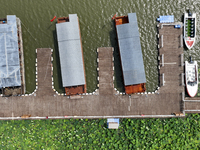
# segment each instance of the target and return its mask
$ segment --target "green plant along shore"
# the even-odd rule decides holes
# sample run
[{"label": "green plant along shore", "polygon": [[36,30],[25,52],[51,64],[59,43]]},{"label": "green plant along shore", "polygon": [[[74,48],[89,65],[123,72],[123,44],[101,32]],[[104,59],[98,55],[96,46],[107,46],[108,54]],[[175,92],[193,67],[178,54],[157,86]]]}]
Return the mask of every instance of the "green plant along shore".
[{"label": "green plant along shore", "polygon": [[118,130],[111,130],[107,129],[106,123],[106,119],[93,120],[83,119],[85,120],[80,119],[72,120],[74,119],[66,120],[34,120],[0,121],[0,138],[1,140],[0,149],[88,149],[137,149],[185,149],[200,149],[200,114],[193,114],[188,116],[185,118],[157,119],[120,119],[120,126]]}]

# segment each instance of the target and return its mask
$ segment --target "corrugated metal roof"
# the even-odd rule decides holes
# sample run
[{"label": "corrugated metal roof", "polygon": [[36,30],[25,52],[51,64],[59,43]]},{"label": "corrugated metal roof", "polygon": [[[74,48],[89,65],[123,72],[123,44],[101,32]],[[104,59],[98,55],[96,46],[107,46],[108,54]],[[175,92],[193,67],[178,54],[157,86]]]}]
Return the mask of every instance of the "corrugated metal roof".
[{"label": "corrugated metal roof", "polygon": [[137,22],[137,18],[136,13],[128,13],[128,17],[129,23],[134,22],[138,23]]},{"label": "corrugated metal roof", "polygon": [[66,23],[62,23],[56,24],[57,30],[57,36],[58,42],[63,41],[71,40],[75,40],[80,39],[79,30],[78,24],[73,22],[64,22]]},{"label": "corrugated metal roof", "polygon": [[137,37],[137,36],[139,37],[138,25],[137,22],[133,22],[129,23],[120,25],[117,25],[117,32],[119,31],[118,35],[118,39],[122,39],[126,38]]},{"label": "corrugated metal roof", "polygon": [[69,22],[62,23],[56,24],[58,43],[60,60],[61,68],[62,79],[63,87],[75,86],[80,85],[84,85],[85,83],[84,67],[83,62],[81,44],[80,36],[79,27],[77,16],[76,14],[71,14],[73,15],[69,15]]},{"label": "corrugated metal roof", "polygon": [[[129,19],[131,22],[126,24],[118,25],[117,26],[117,33],[119,46],[121,61],[123,74],[124,78],[124,82],[125,86],[130,85],[138,84],[142,83],[146,83],[146,80],[144,68],[143,59],[140,41],[140,39],[137,22],[136,14],[134,12],[131,16],[131,14],[128,15]],[[133,18],[129,18],[131,17],[133,17]]]},{"label": "corrugated metal roof", "polygon": [[20,70],[19,55],[18,42],[17,31],[16,16],[14,15],[8,15],[7,18],[7,24],[0,24],[0,68],[0,88],[3,87],[21,86],[21,77]]}]

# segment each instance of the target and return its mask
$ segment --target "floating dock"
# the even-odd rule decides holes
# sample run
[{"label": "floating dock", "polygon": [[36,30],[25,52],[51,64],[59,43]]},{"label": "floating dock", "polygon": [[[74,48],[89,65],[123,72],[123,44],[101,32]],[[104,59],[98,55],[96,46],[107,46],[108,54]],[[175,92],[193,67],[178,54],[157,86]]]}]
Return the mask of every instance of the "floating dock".
[{"label": "floating dock", "polygon": [[[61,94],[57,94],[54,90],[52,86],[52,66],[51,57],[52,49],[37,49],[37,61],[36,88],[35,92],[29,95],[20,96],[14,97],[0,97],[0,119],[24,119],[23,115],[24,116],[32,116],[28,119],[46,119],[48,115],[48,119],[69,118],[125,118],[164,117],[177,117],[171,114],[175,112],[180,112],[181,108],[181,102],[182,98],[181,91],[177,92],[172,91],[165,92],[165,87],[162,87],[154,93],[144,93],[129,95],[124,95],[115,90],[113,86],[113,48],[108,47],[106,48],[98,48],[98,60],[99,88],[96,92],[88,94],[82,95],[81,94],[79,98],[71,99],[67,96]],[[166,87],[169,86],[168,80],[166,78]],[[177,72],[177,70],[173,70],[171,71]],[[174,86],[175,84],[170,85],[170,86]]]},{"label": "floating dock", "polygon": [[98,56],[97,63],[98,61],[98,89],[94,92],[80,95],[71,99],[63,94],[56,92],[53,85],[52,86],[53,80],[52,53],[52,49],[36,49],[37,56],[36,63],[36,90],[32,93],[21,96],[9,97],[0,97],[0,120],[11,119],[56,119],[79,118],[92,118],[90,119],[99,118],[161,118],[185,116],[185,112],[192,113],[200,112],[200,100],[191,100],[185,99],[184,74],[183,69],[184,63],[182,37],[182,28],[178,29],[174,28],[174,24],[159,24],[158,27],[159,34],[158,35],[158,62],[159,86],[156,91],[150,92],[140,93],[129,95],[125,95],[116,90],[113,85],[114,75],[113,60],[113,48],[109,47],[97,48]]},{"label": "floating dock", "polygon": [[183,44],[183,37],[182,32],[183,34],[183,28],[178,29],[173,27],[177,24],[172,23],[168,23],[164,24],[160,23],[158,28],[159,32],[158,36],[159,40],[159,46],[158,44],[159,53],[158,57],[159,63],[158,67],[159,71],[159,79],[160,87],[162,87],[164,93],[180,93],[184,91],[184,71],[183,67],[184,63]]}]

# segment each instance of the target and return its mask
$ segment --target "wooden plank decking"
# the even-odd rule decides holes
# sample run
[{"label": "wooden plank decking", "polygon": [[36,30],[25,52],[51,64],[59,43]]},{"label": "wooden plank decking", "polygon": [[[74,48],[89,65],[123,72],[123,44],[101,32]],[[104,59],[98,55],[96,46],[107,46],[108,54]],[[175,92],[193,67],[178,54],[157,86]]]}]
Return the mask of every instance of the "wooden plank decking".
[{"label": "wooden plank decking", "polygon": [[111,47],[107,48],[105,47],[103,48],[99,48],[98,51],[98,56],[99,62],[98,61],[99,69],[99,94],[102,95],[113,95],[114,90],[113,77],[114,72],[113,69],[113,48]]},{"label": "wooden plank decking", "polygon": [[[181,63],[181,55],[183,55],[183,48],[181,45],[181,39],[183,31],[182,29],[183,28],[179,29],[174,28],[174,25],[166,24],[168,25],[159,24],[159,55],[160,59],[159,64],[160,68],[159,72],[160,76],[160,86],[162,86],[162,92],[167,93],[180,93],[185,90],[182,84],[182,79],[183,67]],[[164,80],[163,78],[164,75]]]}]

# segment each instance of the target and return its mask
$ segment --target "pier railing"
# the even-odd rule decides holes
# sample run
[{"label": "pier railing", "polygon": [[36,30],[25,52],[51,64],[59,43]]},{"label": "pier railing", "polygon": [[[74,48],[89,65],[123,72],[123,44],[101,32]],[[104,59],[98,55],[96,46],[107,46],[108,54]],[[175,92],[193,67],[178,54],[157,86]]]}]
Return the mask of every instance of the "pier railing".
[{"label": "pier railing", "polygon": [[161,35],[161,49],[163,46],[163,35]]},{"label": "pier railing", "polygon": [[183,35],[181,33],[180,38],[180,47],[183,47]]},{"label": "pier railing", "polygon": [[181,54],[181,66],[184,66],[184,54]]}]

